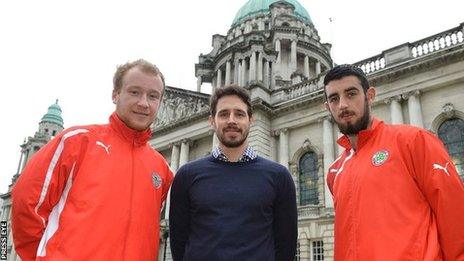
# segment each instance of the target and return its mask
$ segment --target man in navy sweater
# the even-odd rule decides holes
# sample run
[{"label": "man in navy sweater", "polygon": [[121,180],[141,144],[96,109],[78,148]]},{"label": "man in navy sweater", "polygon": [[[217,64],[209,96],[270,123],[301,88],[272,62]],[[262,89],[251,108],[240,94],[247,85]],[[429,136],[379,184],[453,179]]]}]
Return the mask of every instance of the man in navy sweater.
[{"label": "man in navy sweater", "polygon": [[247,138],[253,119],[250,98],[246,90],[234,85],[216,89],[211,98],[209,121],[219,140],[219,146],[213,150],[210,156],[188,163],[181,167],[175,177],[171,190],[171,203],[169,220],[171,249],[174,261],[224,261],[228,260],[239,261],[290,261],[294,259],[297,236],[297,219],[295,187],[291,176],[287,169],[281,165],[258,156],[248,144]]}]

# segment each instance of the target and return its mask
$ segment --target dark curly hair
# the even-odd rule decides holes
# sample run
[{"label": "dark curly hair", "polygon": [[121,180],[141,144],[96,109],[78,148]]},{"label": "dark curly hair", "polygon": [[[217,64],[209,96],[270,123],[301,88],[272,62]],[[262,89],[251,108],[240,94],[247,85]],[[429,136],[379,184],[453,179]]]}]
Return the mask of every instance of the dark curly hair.
[{"label": "dark curly hair", "polygon": [[216,114],[216,112],[218,101],[219,99],[225,96],[235,95],[236,96],[240,98],[247,106],[247,113],[250,118],[252,116],[251,99],[249,94],[247,90],[244,88],[237,85],[227,85],[223,87],[215,89],[215,90],[210,100],[210,113],[213,118]]},{"label": "dark curly hair", "polygon": [[[366,76],[364,72],[358,67],[348,64],[341,64],[343,65],[338,65],[333,68],[326,73],[324,80],[324,88],[326,87],[328,83],[334,80],[338,80],[344,77],[349,76],[354,76],[358,78],[361,84],[364,93],[365,95],[370,86]],[[327,98],[327,94],[325,93],[326,98]]]}]

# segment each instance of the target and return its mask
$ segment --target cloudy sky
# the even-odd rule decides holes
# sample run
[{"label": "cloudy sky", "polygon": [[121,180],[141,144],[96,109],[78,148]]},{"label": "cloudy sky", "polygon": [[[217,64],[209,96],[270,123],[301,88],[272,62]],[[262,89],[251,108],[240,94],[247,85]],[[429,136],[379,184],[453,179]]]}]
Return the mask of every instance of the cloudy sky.
[{"label": "cloudy sky", "polygon": [[[164,74],[168,85],[193,90],[197,87],[194,75],[194,66],[200,53],[208,53],[211,49],[212,34],[226,34],[236,13],[247,0],[147,1],[110,1],[16,0],[0,2],[0,108],[2,125],[0,129],[1,144],[0,151],[0,193],[6,191],[12,177],[16,172],[20,155],[20,145],[27,136],[33,136],[38,127],[38,122],[57,98],[63,111],[65,127],[91,123],[105,123],[113,108],[111,101],[112,76],[117,65],[138,58],[144,58],[157,64]],[[323,41],[333,44],[332,57],[336,63],[353,63],[378,54],[387,49],[406,42],[412,42],[457,26],[464,21],[462,0],[423,1],[417,0],[402,1],[396,0],[385,1],[359,0],[344,1],[326,0],[299,0],[306,8]]]}]

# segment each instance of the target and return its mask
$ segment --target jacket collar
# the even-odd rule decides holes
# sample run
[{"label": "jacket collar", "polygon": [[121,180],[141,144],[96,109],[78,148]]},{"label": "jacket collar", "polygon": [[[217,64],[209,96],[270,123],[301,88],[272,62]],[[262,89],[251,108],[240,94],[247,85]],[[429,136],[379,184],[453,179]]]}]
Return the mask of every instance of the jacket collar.
[{"label": "jacket collar", "polygon": [[[367,142],[370,139],[378,133],[384,125],[384,122],[374,117],[372,117],[372,123],[370,128],[365,130],[363,130],[358,133],[357,142],[357,150],[360,150]],[[350,143],[350,141],[347,135],[344,135],[338,139],[337,142],[338,144],[348,150],[352,149],[352,147]]]},{"label": "jacket collar", "polygon": [[132,143],[136,146],[141,146],[145,145],[148,140],[151,136],[152,133],[150,128],[144,131],[137,131],[130,128],[123,122],[121,120],[115,111],[110,116],[109,120],[110,122],[110,126],[126,140]]}]

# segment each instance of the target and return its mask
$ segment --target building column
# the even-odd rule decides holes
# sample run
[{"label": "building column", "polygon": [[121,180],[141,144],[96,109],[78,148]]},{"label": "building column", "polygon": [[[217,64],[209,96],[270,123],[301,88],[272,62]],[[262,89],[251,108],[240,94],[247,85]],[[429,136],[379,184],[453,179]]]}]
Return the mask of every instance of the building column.
[{"label": "building column", "polygon": [[407,99],[408,99],[408,107],[410,124],[419,127],[423,128],[424,127],[422,113],[419,95],[420,95],[420,91],[415,91],[403,96]]},{"label": "building column", "polygon": [[190,141],[186,139],[185,139],[183,140],[182,141],[180,150],[179,167],[180,167],[186,163],[188,162],[189,158],[189,151]]},{"label": "building column", "polygon": [[231,76],[231,62],[228,60],[226,63],[225,81],[224,85],[228,85],[230,84]]},{"label": "building column", "polygon": [[273,66],[275,72],[278,72],[280,70],[281,64],[281,46],[280,39],[276,39],[275,46],[275,51],[278,52],[277,57],[275,64],[274,68]]},{"label": "building column", "polygon": [[257,73],[257,80],[258,82],[262,82],[263,80],[263,56],[262,52],[259,52],[258,56]]},{"label": "building column", "polygon": [[270,73],[269,88],[271,89],[275,89],[276,83],[276,73],[275,68],[276,66],[274,62],[271,62],[270,65],[271,75]]},{"label": "building column", "polygon": [[241,86],[242,80],[242,60],[238,60],[237,78],[237,80],[236,84]]},{"label": "building column", "polygon": [[309,63],[309,58],[306,54],[304,60],[304,76],[308,78],[308,79],[310,78]]},{"label": "building column", "polygon": [[242,71],[241,75],[242,81],[240,85],[243,87],[246,85],[246,59],[244,59],[246,58],[242,59]]},{"label": "building column", "polygon": [[202,76],[198,76],[197,79],[197,92],[201,92],[202,78]]},{"label": "building column", "polygon": [[401,105],[400,100],[401,102],[401,96],[398,95],[398,96],[391,97],[385,100],[385,103],[390,105],[391,124],[403,124],[404,122],[403,118]]},{"label": "building column", "polygon": [[25,169],[24,168],[29,159],[30,155],[30,151],[31,150],[27,149],[24,151],[24,155],[25,155],[23,160],[22,162],[21,171]]},{"label": "building column", "polygon": [[283,129],[279,131],[279,163],[284,166],[288,169],[289,167],[288,162],[289,164],[288,141],[289,143],[288,133],[288,129]]},{"label": "building column", "polygon": [[256,80],[256,53],[257,52],[253,51],[250,58],[249,78],[249,83],[250,83]]},{"label": "building column", "polygon": [[25,150],[21,149],[21,153],[20,158],[18,165],[17,173],[15,174],[19,175],[22,171],[22,163],[24,155],[24,151]]},{"label": "building column", "polygon": [[179,143],[174,143],[170,145],[172,146],[171,158],[170,167],[173,172],[175,172],[178,170],[179,164],[179,152],[180,154],[179,147]]},{"label": "building column", "polygon": [[[171,157],[170,168],[174,175],[177,171],[179,166],[179,143],[173,143],[170,145],[172,148]],[[168,193],[165,205],[164,219],[168,220],[169,219],[170,199],[170,193]]]},{"label": "building column", "polygon": [[236,59],[234,62],[234,78],[233,82],[234,84],[238,84],[239,82],[239,59]]},{"label": "building column", "polygon": [[323,142],[324,164],[324,184],[326,184],[324,187],[324,198],[325,206],[329,208],[334,208],[332,197],[330,192],[325,181],[327,181],[327,176],[329,169],[335,158],[334,151],[334,144],[333,127],[330,116],[328,116],[323,118]]},{"label": "building column", "polygon": [[315,69],[316,75],[317,77],[321,72],[321,64],[319,60],[318,62],[317,60]]},{"label": "building column", "polygon": [[222,85],[222,72],[220,68],[218,68],[217,72],[216,87],[216,88],[220,88]]},{"label": "building column", "polygon": [[264,63],[264,70],[263,83],[265,87],[269,88],[269,61],[265,60]]},{"label": "building column", "polygon": [[295,40],[294,39],[291,43],[291,48],[290,65],[291,73],[295,72],[297,69],[297,41]]},{"label": "building column", "polygon": [[8,211],[8,209],[7,209],[9,206],[5,204],[4,203],[1,207],[2,209],[1,215],[1,219],[2,221],[6,221],[8,220],[8,216],[7,218],[6,215]]}]

